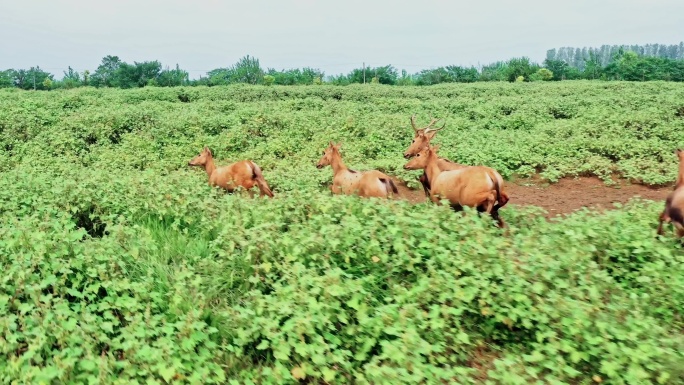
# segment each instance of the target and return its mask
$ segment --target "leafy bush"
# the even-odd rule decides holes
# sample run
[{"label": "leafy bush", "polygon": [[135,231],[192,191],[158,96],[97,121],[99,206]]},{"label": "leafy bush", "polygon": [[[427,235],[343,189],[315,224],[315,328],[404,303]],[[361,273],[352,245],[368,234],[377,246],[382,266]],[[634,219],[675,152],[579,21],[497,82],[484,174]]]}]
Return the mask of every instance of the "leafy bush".
[{"label": "leafy bush", "polygon": [[[204,383],[284,384],[297,382],[378,384],[413,383],[683,383],[684,250],[673,238],[655,238],[654,226],[663,202],[636,201],[607,213],[580,212],[560,220],[546,221],[535,208],[505,207],[503,213],[510,227],[505,234],[471,210],[459,216],[445,207],[332,196],[325,189],[332,176],[313,167],[328,140],[343,141],[344,160],[355,168],[380,167],[410,180],[414,174],[401,171],[401,154],[411,134],[407,119],[412,109],[449,117],[450,126],[438,136],[446,155],[456,160],[493,165],[505,175],[539,169],[554,177],[593,170],[599,174],[621,169],[654,181],[672,179],[668,145],[682,138],[668,106],[675,105],[682,90],[673,85],[626,85],[631,91],[615,96],[603,86],[579,82],[560,85],[545,83],[386,89],[382,87],[228,87],[180,91],[175,89],[58,91],[47,94],[2,93],[0,113],[0,313],[0,377],[3,382]],[[241,194],[228,195],[207,186],[205,173],[187,168],[187,161],[208,144],[222,160],[250,157],[260,164],[276,193],[276,199],[246,199]],[[650,113],[633,112],[644,105]]]}]

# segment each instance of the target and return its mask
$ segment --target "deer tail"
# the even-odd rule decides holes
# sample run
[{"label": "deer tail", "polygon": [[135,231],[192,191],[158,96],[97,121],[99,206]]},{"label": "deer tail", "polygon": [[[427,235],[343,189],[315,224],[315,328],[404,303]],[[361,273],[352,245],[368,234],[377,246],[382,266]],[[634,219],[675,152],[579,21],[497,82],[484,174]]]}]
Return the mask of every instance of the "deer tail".
[{"label": "deer tail", "polygon": [[496,193],[496,204],[495,206],[501,207],[501,196],[500,185],[496,176],[491,173],[488,173],[488,175],[492,180],[494,185],[494,189]]},{"label": "deer tail", "polygon": [[495,174],[490,172],[489,175],[493,182],[496,193],[496,202],[495,208],[498,209],[504,206],[509,201],[509,197],[506,193],[501,191],[501,186],[497,177]]},{"label": "deer tail", "polygon": [[388,177],[389,178],[379,178],[381,182],[385,185],[386,190],[389,194],[390,191],[395,194],[398,195],[399,193],[398,189],[392,179]]},{"label": "deer tail", "polygon": [[255,163],[250,161],[252,167],[253,173],[253,177],[259,188],[262,194],[264,194],[272,198],[275,197],[268,185],[264,177],[263,176],[261,168]]},{"label": "deer tail", "polygon": [[395,194],[399,194],[398,188],[396,186],[393,180],[391,179],[388,180],[388,181],[392,191]]}]

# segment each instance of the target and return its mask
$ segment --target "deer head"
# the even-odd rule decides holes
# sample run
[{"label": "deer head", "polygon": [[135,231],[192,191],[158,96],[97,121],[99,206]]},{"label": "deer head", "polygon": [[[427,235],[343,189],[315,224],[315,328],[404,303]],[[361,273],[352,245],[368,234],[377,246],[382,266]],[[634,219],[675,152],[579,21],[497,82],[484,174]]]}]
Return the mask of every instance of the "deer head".
[{"label": "deer head", "polygon": [[436,132],[444,128],[446,123],[437,129],[432,126],[440,120],[432,118],[429,124],[422,128],[418,128],[415,121],[415,114],[410,119],[411,124],[414,131],[414,137],[410,145],[404,154],[404,159],[409,159],[418,154],[422,150],[428,146],[432,138],[435,136]]},{"label": "deer head", "polygon": [[434,146],[428,146],[424,148],[420,151],[411,159],[404,165],[404,169],[409,170],[425,169],[433,157],[437,156],[439,145]]},{"label": "deer head", "polygon": [[191,166],[198,166],[202,167],[206,165],[207,161],[213,157],[212,152],[209,148],[205,146],[199,155],[198,155],[190,161],[189,161],[188,165]]},{"label": "deer head", "polygon": [[331,141],[328,146],[324,151],[322,156],[319,160],[316,166],[319,170],[320,169],[326,166],[331,165],[333,158],[335,154],[339,154],[339,150],[341,146],[341,142],[336,145]]}]

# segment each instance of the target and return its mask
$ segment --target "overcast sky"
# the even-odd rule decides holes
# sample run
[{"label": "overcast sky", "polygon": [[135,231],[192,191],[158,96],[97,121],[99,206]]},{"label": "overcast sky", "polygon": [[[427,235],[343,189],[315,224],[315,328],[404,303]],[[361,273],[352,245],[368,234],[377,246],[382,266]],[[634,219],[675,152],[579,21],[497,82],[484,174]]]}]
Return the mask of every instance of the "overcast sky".
[{"label": "overcast sky", "polygon": [[557,1],[505,0],[473,1],[421,0],[401,4],[399,0],[244,0],[240,1],[198,0],[110,0],[106,1],[64,0],[0,0],[0,68],[27,68],[37,65],[60,78],[68,65],[80,71],[88,68],[92,73],[105,55],[117,55],[126,62],[156,60],[171,67],[177,63],[194,78],[214,68],[229,66],[246,54],[259,57],[262,67],[278,69],[309,66],[323,70],[328,75],[346,73],[364,62],[369,66],[393,65],[412,73],[427,68],[451,64],[476,65],[525,55],[538,62],[544,61],[546,50],[563,46],[582,47],[597,47],[603,44],[677,44],[684,39],[684,0],[575,0]]}]

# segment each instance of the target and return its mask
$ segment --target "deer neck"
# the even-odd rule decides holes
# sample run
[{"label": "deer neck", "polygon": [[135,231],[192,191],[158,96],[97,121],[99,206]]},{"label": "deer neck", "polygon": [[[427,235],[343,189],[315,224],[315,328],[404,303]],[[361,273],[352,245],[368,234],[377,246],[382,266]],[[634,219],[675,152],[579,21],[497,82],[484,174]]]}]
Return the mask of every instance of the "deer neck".
[{"label": "deer neck", "polygon": [[211,177],[212,173],[215,171],[216,167],[214,162],[213,157],[209,157],[205,165],[205,171],[206,171],[208,176]]},{"label": "deer neck", "polygon": [[439,159],[437,155],[430,155],[430,157],[427,164],[425,168],[425,172],[430,183],[438,176],[441,171],[438,165],[438,161]]},{"label": "deer neck", "polygon": [[342,159],[340,154],[334,154],[331,161],[331,166],[333,170],[334,175],[336,175],[347,170],[347,168]]}]

